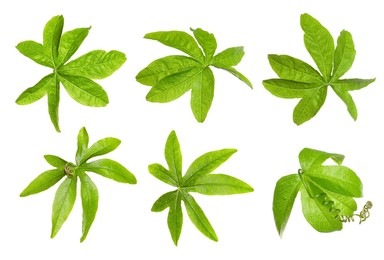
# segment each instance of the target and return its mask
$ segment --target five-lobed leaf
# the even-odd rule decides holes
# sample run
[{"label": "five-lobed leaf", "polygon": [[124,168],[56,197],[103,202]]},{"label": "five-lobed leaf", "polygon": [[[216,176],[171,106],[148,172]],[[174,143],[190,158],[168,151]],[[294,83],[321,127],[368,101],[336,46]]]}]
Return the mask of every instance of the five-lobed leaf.
[{"label": "five-lobed leaf", "polygon": [[214,95],[214,76],[209,66],[213,66],[227,71],[238,78],[252,88],[251,82],[242,74],[232,67],[236,65],[241,61],[244,55],[243,47],[237,47],[229,48],[215,55],[217,44],[214,35],[205,31],[200,28],[195,29],[191,29],[195,39],[187,33],[179,31],[165,31],[146,34],[144,38],[156,40],[166,45],[177,49],[191,56],[190,57],[174,55],[161,58],[152,62],[137,74],[136,80],[142,84],[147,85],[152,87],[146,97],[147,101],[161,103],[170,102],[180,97],[191,89],[191,100],[190,104],[193,114],[197,121],[201,123],[205,121],[211,106]]},{"label": "five-lobed leaf", "polygon": [[137,182],[135,176],[121,164],[115,161],[108,159],[102,159],[90,162],[87,161],[93,157],[106,154],[116,149],[120,145],[120,140],[111,137],[102,139],[96,142],[88,149],[89,140],[89,136],[84,126],[79,130],[77,141],[76,164],[68,162],[57,156],[53,155],[44,155],[45,160],[56,169],[44,172],[32,181],[22,192],[19,196],[23,197],[38,193],[48,189],[60,181],[63,177],[67,176],[57,189],[52,209],[52,226],[51,237],[54,238],[68,217],[75,203],[76,195],[77,178],[80,179],[81,188],[80,192],[82,201],[83,215],[82,236],[79,242],[83,242],[86,238],[97,213],[99,194],[96,186],[86,172],[93,172],[105,177],[112,179],[118,182],[134,184]]},{"label": "five-lobed leaf", "polygon": [[[362,197],[362,183],[357,174],[347,167],[341,165],[344,159],[343,155],[333,153],[329,153],[309,148],[304,148],[299,155],[299,159],[301,167],[298,174],[293,174],[282,177],[276,184],[273,202],[273,210],[276,227],[280,235],[282,235],[288,221],[298,190],[301,194],[302,210],[308,223],[315,229],[320,232],[328,232],[337,231],[342,229],[341,216],[351,216],[357,208],[354,198]],[[328,159],[331,159],[339,165],[323,165]]]},{"label": "five-lobed leaf", "polygon": [[298,125],[305,123],[316,115],[320,110],[326,99],[328,86],[330,86],[345,104],[349,113],[355,121],[358,115],[356,106],[351,96],[348,91],[357,90],[367,86],[376,79],[340,79],[352,66],[356,53],[351,33],[344,30],[339,35],[335,49],[333,38],[329,31],[314,18],[308,14],[303,14],[300,19],[300,23],[304,33],[304,42],[307,50],[319,69],[320,73],[310,65],[300,60],[287,55],[278,55],[272,54],[268,55],[269,62],[272,68],[281,79],[270,79],[262,81],[264,86],[271,94],[281,98],[301,98],[294,110],[293,117],[293,121]]},{"label": "five-lobed leaf", "polygon": [[60,82],[63,84],[69,95],[79,103],[87,106],[98,107],[107,105],[109,101],[107,94],[101,86],[91,79],[102,79],[112,75],[115,71],[121,67],[126,60],[125,54],[118,51],[112,51],[108,52],[101,50],[92,51],[66,64],[66,63],[78,49],[88,34],[90,28],[79,28],[63,33],[64,20],[63,16],[55,16],[45,24],[43,35],[43,44],[37,43],[33,41],[24,41],[15,46],[23,55],[42,65],[53,69],[53,73],[46,76],[42,79],[34,86],[27,89],[17,98],[16,103],[20,105],[26,105],[35,102],[47,94],[48,98],[48,112],[51,120],[57,132],[60,132],[59,121]]},{"label": "five-lobed leaf", "polygon": [[168,136],[164,153],[169,169],[169,170],[158,164],[151,164],[148,168],[149,172],[155,177],[164,182],[173,186],[177,187],[177,190],[165,193],[158,198],[153,205],[151,210],[154,212],[160,212],[169,207],[168,218],[168,227],[174,244],[177,245],[181,232],[183,219],[183,215],[181,207],[181,201],[183,201],[189,217],[191,221],[201,233],[214,241],[218,241],[217,235],[205,214],[201,208],[188,192],[197,192],[208,195],[223,195],[238,194],[252,192],[253,188],[246,183],[229,175],[221,174],[211,174],[214,170],[227,160],[237,150],[233,149],[223,149],[207,153],[201,156],[192,163],[183,177],[182,174],[182,156],[178,139],[174,130]]}]

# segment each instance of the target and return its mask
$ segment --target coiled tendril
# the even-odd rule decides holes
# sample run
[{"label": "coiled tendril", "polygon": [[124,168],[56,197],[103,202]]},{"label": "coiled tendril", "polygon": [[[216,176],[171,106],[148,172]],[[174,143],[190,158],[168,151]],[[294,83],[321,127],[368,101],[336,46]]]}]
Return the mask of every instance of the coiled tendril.
[{"label": "coiled tendril", "polygon": [[302,177],[303,171],[302,173],[302,169],[298,169],[298,174],[310,198],[315,199],[319,199],[322,203],[325,206],[329,207],[329,212],[332,213],[336,213],[335,215],[335,219],[339,219],[340,221],[344,223],[349,222],[354,222],[354,216],[359,217],[359,224],[360,224],[366,220],[370,215],[369,209],[371,209],[373,205],[372,201],[367,201],[363,208],[360,212],[359,214],[343,215],[339,213],[341,213],[340,209],[335,208],[334,201],[330,200],[326,193],[321,193],[314,195],[310,193],[308,188]]}]

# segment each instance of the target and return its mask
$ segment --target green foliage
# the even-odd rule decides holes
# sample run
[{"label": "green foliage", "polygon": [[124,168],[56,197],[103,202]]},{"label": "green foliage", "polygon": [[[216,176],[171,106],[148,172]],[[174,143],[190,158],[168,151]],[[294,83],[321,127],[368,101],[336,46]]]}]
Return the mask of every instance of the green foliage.
[{"label": "green foliage", "polygon": [[168,31],[156,32],[147,34],[144,38],[149,39],[156,40],[167,46],[175,48],[191,56],[174,55],[165,57],[155,60],[137,74],[136,80],[142,84],[147,85],[152,87],[145,98],[149,101],[161,103],[170,102],[180,97],[191,89],[191,108],[195,117],[198,122],[204,122],[212,103],[214,95],[214,76],[210,66],[225,70],[231,73],[252,88],[251,82],[243,75],[234,68],[241,60],[244,55],[243,47],[237,47],[229,48],[215,55],[217,44],[214,35],[199,28],[197,29],[191,29],[195,38],[188,34],[181,31]]},{"label": "green foliage", "polygon": [[299,98],[301,99],[295,108],[293,114],[293,120],[298,126],[309,120],[316,115],[324,103],[326,98],[328,86],[330,86],[345,104],[349,113],[355,121],[357,118],[357,110],[355,104],[349,91],[360,89],[375,81],[375,79],[340,79],[352,66],[356,53],[352,36],[349,32],[343,30],[338,38],[335,50],[333,37],[326,28],[321,25],[318,21],[308,14],[301,15],[301,26],[304,32],[304,42],[307,50],[316,64],[320,72],[319,72],[310,65],[300,60],[287,55],[278,55],[272,54],[268,55],[269,62],[272,68],[280,79],[270,79],[262,81],[264,86],[271,94],[281,98]]},{"label": "green foliage", "polygon": [[[296,197],[299,191],[301,192],[302,211],[308,223],[315,229],[320,232],[330,232],[342,229],[343,218],[358,215],[353,213],[358,209],[354,198],[362,197],[362,193],[363,185],[357,174],[347,167],[341,165],[345,156],[338,154],[328,153],[308,148],[304,148],[299,155],[299,159],[301,167],[298,174],[290,174],[279,179],[275,187],[273,203],[273,210],[276,227],[280,236],[282,236],[290,215]],[[327,159],[332,159],[338,165],[322,165]]]},{"label": "green foliage", "polygon": [[215,242],[219,240],[212,226],[203,211],[189,192],[196,192],[207,195],[226,195],[252,192],[253,188],[244,182],[233,177],[223,174],[212,174],[212,172],[228,159],[237,151],[234,149],[224,149],[206,153],[195,160],[188,169],[185,175],[182,177],[182,156],[179,142],[175,132],[172,131],[167,140],[165,148],[165,156],[168,166],[168,170],[159,164],[151,164],[148,168],[150,173],[155,177],[164,182],[177,188],[176,190],[164,194],[159,197],[152,207],[152,212],[160,212],[169,207],[168,218],[168,227],[175,245],[177,245],[182,230],[183,214],[181,206],[181,201],[183,201],[189,217],[192,222],[200,232]]},{"label": "green foliage", "polygon": [[106,154],[117,148],[120,144],[120,140],[113,138],[105,138],[98,141],[88,148],[89,137],[85,127],[79,130],[76,157],[76,164],[71,163],[53,155],[44,155],[47,162],[56,169],[45,171],[32,181],[22,192],[19,196],[23,197],[38,193],[48,189],[65,177],[64,181],[60,185],[56,192],[52,210],[52,225],[51,238],[55,237],[71,212],[76,199],[77,189],[77,178],[80,178],[81,188],[81,196],[83,212],[83,224],[81,242],[85,240],[95,218],[98,207],[99,194],[96,186],[86,172],[93,172],[116,181],[131,184],[136,184],[136,177],[122,165],[110,159],[102,159],[90,162],[87,161],[94,157]]},{"label": "green foliage", "polygon": [[83,105],[94,107],[102,107],[107,105],[109,101],[107,94],[101,86],[91,79],[102,79],[112,75],[115,71],[121,67],[126,60],[125,54],[117,51],[112,51],[108,52],[101,50],[95,50],[83,55],[76,59],[66,63],[78,49],[88,34],[90,28],[80,28],[69,31],[62,34],[64,24],[64,20],[63,16],[55,16],[45,25],[43,36],[43,44],[32,41],[26,41],[19,43],[16,47],[22,54],[39,64],[53,69],[53,73],[46,76],[42,79],[34,86],[27,89],[17,98],[16,103],[20,105],[27,105],[33,103],[47,95],[48,99],[49,114],[56,131],[60,132],[58,110],[60,98],[60,81],[68,93],[74,100]]}]

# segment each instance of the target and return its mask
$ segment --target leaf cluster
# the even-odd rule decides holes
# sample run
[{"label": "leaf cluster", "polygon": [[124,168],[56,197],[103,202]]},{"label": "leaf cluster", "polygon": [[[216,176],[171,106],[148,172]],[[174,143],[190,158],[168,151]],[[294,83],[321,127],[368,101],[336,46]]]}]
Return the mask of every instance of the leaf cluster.
[{"label": "leaf cluster", "polygon": [[264,80],[262,85],[272,94],[281,98],[299,98],[301,99],[294,109],[293,116],[293,120],[298,126],[314,117],[318,112],[324,103],[327,95],[328,86],[330,86],[337,95],[345,104],[349,113],[355,121],[357,118],[357,109],[352,97],[349,92],[363,88],[376,80],[374,79],[360,79],[356,78],[346,79],[340,79],[352,66],[356,53],[352,36],[348,31],[343,30],[338,38],[336,49],[334,46],[334,39],[327,29],[320,24],[316,19],[307,14],[303,14],[300,21],[304,34],[304,42],[307,50],[316,64],[319,71],[315,69],[308,63],[287,55],[278,55],[274,54],[268,55],[269,63],[279,78]]},{"label": "leaf cluster", "polygon": [[159,212],[169,208],[168,215],[168,226],[170,233],[175,245],[177,245],[182,230],[183,218],[183,214],[181,204],[183,200],[189,218],[199,231],[213,241],[218,241],[218,238],[211,224],[201,208],[189,192],[196,192],[207,195],[225,195],[245,193],[254,191],[252,187],[241,180],[225,174],[212,174],[212,172],[233,155],[237,151],[234,149],[225,149],[209,152],[196,159],[189,167],[184,176],[182,174],[182,156],[176,132],[172,131],[167,140],[165,148],[165,158],[168,165],[168,169],[159,164],[152,164],[148,166],[149,171],[153,176],[166,183],[176,188],[176,190],[166,193],[159,197],[152,207],[152,212]]},{"label": "leaf cluster", "polygon": [[118,51],[114,51],[107,52],[103,50],[95,50],[87,53],[67,63],[67,62],[78,49],[88,34],[90,27],[86,28],[79,28],[62,33],[64,22],[63,16],[55,16],[46,23],[43,34],[43,45],[34,41],[24,41],[19,43],[16,47],[22,54],[39,64],[53,69],[52,73],[44,77],[35,85],[27,89],[17,98],[16,103],[20,105],[27,105],[36,102],[47,94],[48,100],[48,111],[52,122],[56,130],[60,133],[59,120],[60,82],[62,83],[67,92],[74,100],[83,105],[94,107],[101,107],[106,106],[109,102],[107,94],[101,86],[91,79],[102,79],[112,75],[115,71],[121,67],[126,60],[125,54]]},{"label": "leaf cluster", "polygon": [[23,197],[38,193],[46,190],[53,186],[63,178],[64,179],[58,188],[56,192],[52,208],[52,223],[51,238],[54,238],[68,217],[75,203],[77,191],[77,180],[80,179],[81,187],[81,196],[83,212],[82,233],[81,242],[85,240],[92,224],[95,218],[98,207],[99,194],[96,186],[86,172],[93,172],[105,177],[119,182],[133,184],[137,183],[134,175],[118,162],[108,159],[101,159],[89,162],[91,158],[103,155],[113,151],[121,144],[120,140],[111,137],[102,139],[94,143],[92,146],[88,147],[89,137],[85,128],[79,130],[76,156],[75,160],[76,164],[66,161],[55,155],[44,155],[46,161],[55,168],[44,172],[32,181],[22,192],[19,196]]},{"label": "leaf cluster", "polygon": [[[354,198],[362,197],[362,192],[363,186],[361,181],[354,171],[347,167],[341,165],[344,159],[343,155],[325,152],[307,148],[304,148],[299,155],[299,159],[301,168],[298,174],[290,174],[279,179],[274,190],[273,210],[276,227],[281,237],[282,236],[290,215],[296,197],[299,191],[301,192],[302,211],[308,223],[315,229],[320,232],[328,232],[337,231],[342,229],[342,224],[340,216],[350,216],[358,209]],[[338,165],[322,165],[327,159],[331,159]]]},{"label": "leaf cluster", "polygon": [[235,47],[229,48],[215,55],[217,44],[214,35],[199,28],[190,30],[193,32],[194,38],[189,34],[181,31],[163,31],[150,33],[146,34],[144,38],[158,41],[167,46],[175,48],[189,55],[190,56],[176,55],[168,56],[155,60],[137,74],[136,79],[139,83],[150,86],[151,88],[146,97],[147,101],[163,103],[172,101],[180,97],[191,89],[191,108],[195,117],[198,122],[204,122],[206,118],[214,97],[214,76],[210,66],[225,70],[238,78],[252,88],[251,82],[242,74],[234,68],[242,59],[244,55],[243,47]]}]

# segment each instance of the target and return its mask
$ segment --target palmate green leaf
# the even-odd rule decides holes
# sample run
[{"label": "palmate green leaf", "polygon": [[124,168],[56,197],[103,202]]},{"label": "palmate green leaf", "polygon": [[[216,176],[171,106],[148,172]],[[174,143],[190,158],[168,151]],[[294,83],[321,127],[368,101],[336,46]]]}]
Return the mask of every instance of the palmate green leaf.
[{"label": "palmate green leaf", "polygon": [[51,238],[55,237],[61,227],[68,217],[75,203],[76,195],[77,178],[79,178],[81,183],[81,196],[83,211],[83,216],[82,235],[80,242],[85,240],[95,218],[98,207],[98,199],[99,197],[97,188],[85,171],[93,172],[105,177],[124,183],[136,184],[136,177],[122,165],[115,161],[108,159],[102,159],[87,163],[88,159],[108,153],[117,148],[121,141],[111,137],[102,139],[95,143],[88,149],[89,140],[89,136],[84,126],[79,132],[77,139],[76,164],[67,161],[55,155],[45,155],[44,158],[49,164],[57,168],[52,170],[45,171],[36,178],[21,192],[20,196],[23,197],[38,193],[47,189],[53,186],[65,176],[67,176],[57,189],[52,209],[52,227]]},{"label": "palmate green leaf", "polygon": [[97,213],[99,196],[97,187],[92,181],[89,176],[84,173],[79,174],[79,178],[81,182],[81,194],[83,213],[83,217],[82,230],[83,234],[80,240],[82,243],[86,238]]},{"label": "palmate green leaf", "polygon": [[59,181],[65,176],[65,174],[63,170],[56,169],[54,170],[50,170],[46,171],[41,174],[30,183],[23,191],[19,196],[24,197],[41,192],[48,189],[54,185]]},{"label": "palmate green leaf", "polygon": [[201,66],[201,64],[194,59],[186,56],[174,55],[158,59],[152,62],[145,68],[138,73],[135,79],[140,83],[144,85],[153,86],[161,80],[166,77],[173,74],[186,71],[192,69],[192,68]]},{"label": "palmate green leaf", "polygon": [[351,33],[343,30],[337,40],[337,45],[335,50],[333,38],[327,29],[309,14],[301,15],[300,23],[304,33],[304,42],[307,50],[310,54],[315,62],[320,72],[316,71],[312,66],[300,60],[287,55],[278,55],[272,54],[268,55],[269,63],[280,79],[270,79],[262,81],[264,86],[271,94],[281,98],[301,98],[294,110],[293,116],[293,120],[298,126],[314,117],[321,108],[325,101],[328,87],[331,86],[334,91],[345,104],[349,113],[355,121],[358,114],[356,106],[351,96],[348,91],[360,89],[367,86],[376,79],[340,79],[352,66],[356,53]]},{"label": "palmate green leaf", "polygon": [[102,87],[90,79],[103,79],[113,74],[126,60],[125,54],[118,51],[112,51],[108,52],[101,50],[92,51],[66,64],[65,64],[78,49],[89,33],[90,28],[79,28],[63,33],[64,20],[63,16],[55,16],[45,24],[43,35],[43,44],[32,41],[23,41],[15,47],[25,56],[44,66],[52,68],[53,72],[43,78],[34,86],[27,89],[17,98],[16,103],[20,105],[26,105],[37,101],[47,94],[48,98],[48,112],[51,120],[57,132],[60,132],[59,121],[60,83],[62,83],[70,96],[82,105],[97,107],[108,105],[108,96]]},{"label": "palmate green leaf", "polygon": [[[362,182],[355,172],[347,167],[340,165],[343,162],[344,156],[340,154],[330,153],[308,148],[304,148],[299,155],[299,159],[301,167],[298,174],[293,174],[282,177],[277,183],[275,188],[273,204],[273,209],[276,226],[281,237],[290,215],[291,210],[293,206],[295,198],[300,189],[301,194],[302,210],[308,223],[319,232],[330,232],[337,231],[342,229],[342,219],[351,217],[357,209],[357,205],[354,198],[362,197]],[[322,165],[329,159],[335,161],[338,165]]]},{"label": "palmate green leaf", "polygon": [[206,216],[189,192],[197,192],[208,195],[223,195],[238,194],[252,192],[253,188],[245,182],[231,176],[223,174],[210,174],[231,156],[237,150],[233,149],[223,149],[207,153],[201,156],[192,163],[183,178],[181,174],[182,168],[182,156],[178,139],[174,130],[169,135],[166,143],[166,147],[164,152],[169,170],[158,164],[153,164],[149,165],[148,169],[151,174],[158,179],[177,188],[177,190],[165,193],[156,200],[151,209],[154,212],[160,212],[169,207],[168,218],[168,225],[174,245],[177,245],[181,233],[183,218],[183,213],[181,207],[181,200],[183,200],[189,217],[198,230],[206,236],[214,241],[218,240],[217,236]]},{"label": "palmate green leaf", "polygon": [[56,192],[55,197],[52,208],[52,225],[51,238],[54,238],[68,217],[74,205],[76,198],[77,177],[75,176],[71,178],[68,177],[63,181],[59,187]]},{"label": "palmate green leaf", "polygon": [[[214,76],[209,66],[213,66],[227,71],[239,79],[252,88],[251,82],[242,74],[233,67],[241,61],[244,55],[244,51],[243,47],[237,47],[229,48],[215,55],[217,44],[214,35],[199,28],[191,30],[195,38],[185,32],[177,31],[163,31],[146,34],[144,38],[156,40],[168,46],[178,49],[192,57],[172,55],[155,60],[137,74],[136,80],[142,84],[147,85],[152,87],[146,97],[147,101],[162,103],[170,102],[180,97],[191,89],[191,109],[197,121],[201,123],[205,121],[212,103],[214,95]],[[199,46],[199,44],[204,52],[204,55]]]},{"label": "palmate green leaf", "polygon": [[297,174],[292,174],[283,177],[279,179],[277,183],[274,191],[273,206],[273,211],[275,222],[276,227],[280,236],[282,236],[290,216],[291,211],[293,207],[296,197],[302,185],[300,178]]}]

